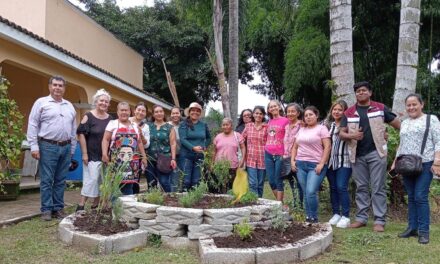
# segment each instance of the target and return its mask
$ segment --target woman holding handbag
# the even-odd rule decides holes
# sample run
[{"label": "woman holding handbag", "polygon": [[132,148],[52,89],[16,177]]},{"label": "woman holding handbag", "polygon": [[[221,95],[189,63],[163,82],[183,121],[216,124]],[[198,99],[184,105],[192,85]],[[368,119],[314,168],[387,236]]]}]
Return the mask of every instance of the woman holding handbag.
[{"label": "woman holding handbag", "polygon": [[165,192],[171,192],[171,178],[173,171],[177,167],[176,158],[176,134],[172,125],[166,122],[164,110],[161,106],[155,105],[152,109],[153,113],[152,122],[148,124],[150,132],[150,144],[147,151],[149,158],[149,165],[147,168],[147,176],[148,182],[152,182],[154,180],[158,180],[161,187]]},{"label": "woman holding handbag", "polygon": [[[430,210],[428,197],[429,193],[429,188],[434,174],[440,175],[440,123],[436,116],[424,114],[423,109],[424,104],[420,95],[416,94],[410,94],[405,98],[406,111],[409,117],[402,122],[400,133],[400,143],[391,169],[403,175],[403,182],[408,195],[408,228],[397,236],[401,238],[407,238],[413,236],[418,236],[418,241],[421,245],[429,243]],[[421,173],[406,173],[407,168],[416,169],[420,164],[420,168]],[[422,161],[418,165],[418,157]],[[405,164],[409,159],[411,162]]]}]

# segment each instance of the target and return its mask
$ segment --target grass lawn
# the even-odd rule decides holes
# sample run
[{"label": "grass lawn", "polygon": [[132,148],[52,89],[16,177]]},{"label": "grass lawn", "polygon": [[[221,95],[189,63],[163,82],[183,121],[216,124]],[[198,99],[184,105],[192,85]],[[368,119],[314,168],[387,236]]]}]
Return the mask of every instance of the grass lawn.
[{"label": "grass lawn", "polygon": [[[43,222],[38,218],[24,222],[0,230],[0,263],[4,264],[9,263],[137,263],[177,263],[181,264],[198,262],[198,252],[187,250],[172,250],[161,247],[150,246],[134,251],[118,255],[103,256],[85,253],[63,245],[57,239],[57,221]],[[431,242],[427,245],[419,245],[416,238],[404,239],[398,239],[397,234],[405,229],[406,225],[404,222],[389,222],[386,227],[386,231],[382,234],[372,233],[371,222],[367,227],[356,230],[348,229],[334,229],[334,243],[328,251],[322,255],[307,261],[304,263],[364,263],[368,264],[383,263],[421,263],[439,263],[440,224],[431,224]],[[329,194],[325,192],[321,198],[321,220],[325,221],[330,217],[329,212],[328,197],[324,197]],[[271,198],[270,190],[265,188],[265,197]],[[286,197],[291,197],[290,193],[286,191]]]}]

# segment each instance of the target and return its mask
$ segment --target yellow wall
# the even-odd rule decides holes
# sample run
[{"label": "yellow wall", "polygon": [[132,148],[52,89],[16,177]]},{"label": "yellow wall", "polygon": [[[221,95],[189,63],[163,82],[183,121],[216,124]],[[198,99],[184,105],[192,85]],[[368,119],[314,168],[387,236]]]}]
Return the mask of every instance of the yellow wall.
[{"label": "yellow wall", "polygon": [[0,15],[60,46],[78,56],[109,72],[127,82],[140,89],[143,87],[143,57],[130,48],[71,4],[66,0],[0,0]]}]

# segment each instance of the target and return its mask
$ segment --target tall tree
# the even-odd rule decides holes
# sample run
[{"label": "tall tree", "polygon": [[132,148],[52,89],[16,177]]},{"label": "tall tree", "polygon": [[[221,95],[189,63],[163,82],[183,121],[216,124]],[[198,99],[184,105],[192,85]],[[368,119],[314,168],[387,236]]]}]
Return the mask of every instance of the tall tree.
[{"label": "tall tree", "polygon": [[224,116],[230,118],[231,118],[231,113],[229,95],[226,82],[224,62],[223,51],[223,13],[222,0],[213,0],[213,20],[212,18],[214,34],[215,58],[215,70],[217,75],[222,104]]},{"label": "tall tree", "polygon": [[352,30],[352,21],[351,0],[330,0],[330,53],[331,75],[335,86],[333,91],[338,99],[343,99],[350,105],[356,102],[352,87],[354,83],[353,47]]},{"label": "tall tree", "polygon": [[420,23],[420,12],[421,0],[401,0],[400,24],[399,33],[399,41],[397,63],[396,81],[392,110],[400,115],[404,115],[405,109],[404,99],[411,93],[415,92],[417,79],[418,55]]},{"label": "tall tree", "polygon": [[238,109],[238,102],[239,68],[239,0],[229,0],[229,39],[228,37],[229,43],[228,76],[229,94],[231,104],[230,106],[231,114],[234,126],[234,128],[237,123]]}]

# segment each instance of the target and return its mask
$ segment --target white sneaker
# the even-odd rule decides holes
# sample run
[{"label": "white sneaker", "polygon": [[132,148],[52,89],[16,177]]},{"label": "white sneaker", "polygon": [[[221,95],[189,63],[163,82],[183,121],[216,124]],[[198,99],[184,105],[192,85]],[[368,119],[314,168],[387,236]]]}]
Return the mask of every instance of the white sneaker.
[{"label": "white sneaker", "polygon": [[339,214],[334,214],[333,216],[329,221],[329,222],[331,225],[335,225],[340,221],[341,217]]},{"label": "white sneaker", "polygon": [[350,224],[350,219],[344,216],[342,216],[336,226],[336,227],[341,228],[347,228]]}]

